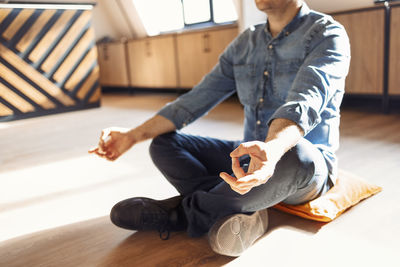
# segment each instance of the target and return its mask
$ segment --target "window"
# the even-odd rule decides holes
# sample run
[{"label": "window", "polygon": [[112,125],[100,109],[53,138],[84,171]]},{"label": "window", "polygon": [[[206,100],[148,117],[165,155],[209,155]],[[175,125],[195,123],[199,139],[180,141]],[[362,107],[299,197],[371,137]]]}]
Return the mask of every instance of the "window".
[{"label": "window", "polygon": [[184,23],[182,13],[182,5],[181,0],[133,0],[135,6],[146,31],[149,36],[157,35],[163,32],[181,29],[184,27]]},{"label": "window", "polygon": [[232,21],[236,21],[238,18],[235,6],[232,1],[233,0],[213,0],[212,2],[212,6],[214,22],[217,23],[222,23]]},{"label": "window", "polygon": [[182,0],[184,19],[186,25],[194,24],[203,22],[207,22],[211,21],[211,16],[210,1],[208,0]]},{"label": "window", "polygon": [[157,35],[163,32],[172,31],[195,26],[200,27],[204,25],[225,23],[235,21],[237,20],[237,13],[234,5],[233,0],[132,0],[137,10],[148,35],[151,36]]}]

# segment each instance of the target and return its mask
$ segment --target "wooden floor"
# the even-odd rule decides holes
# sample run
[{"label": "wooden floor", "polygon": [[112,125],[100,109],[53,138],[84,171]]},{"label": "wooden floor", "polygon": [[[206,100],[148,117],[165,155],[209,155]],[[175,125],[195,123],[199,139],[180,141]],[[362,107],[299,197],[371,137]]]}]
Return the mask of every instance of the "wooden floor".
[{"label": "wooden floor", "polygon": [[[101,108],[0,124],[0,267],[28,266],[254,266],[399,266],[398,252],[400,248],[399,242],[400,200],[400,118],[399,114],[385,115],[364,110],[344,109],[342,113],[340,160],[340,167],[384,188],[382,192],[352,208],[336,220],[327,224],[312,222],[276,211],[270,211],[270,227],[266,235],[240,257],[234,258],[216,255],[209,249],[206,238],[190,239],[183,233],[173,233],[169,241],[162,241],[155,232],[132,232],[113,227],[108,218],[109,209],[119,200],[134,196],[146,196],[160,199],[176,195],[175,189],[167,183],[152,164],[147,151],[149,142],[139,144],[116,162],[110,163],[86,153],[87,149],[96,144],[101,129],[108,126],[134,126],[146,119],[166,103],[174,99],[175,95],[108,95],[104,96]],[[240,139],[242,135],[243,108],[235,101],[229,100],[220,105],[206,117],[186,128],[186,132],[230,139]]]}]

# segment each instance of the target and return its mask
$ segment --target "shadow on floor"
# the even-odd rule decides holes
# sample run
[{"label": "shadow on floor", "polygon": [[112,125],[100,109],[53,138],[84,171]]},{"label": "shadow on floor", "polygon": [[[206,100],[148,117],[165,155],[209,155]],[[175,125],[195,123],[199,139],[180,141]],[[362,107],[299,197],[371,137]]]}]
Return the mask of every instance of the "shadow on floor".
[{"label": "shadow on floor", "polygon": [[[206,237],[198,238],[189,238],[185,232],[172,232],[169,240],[161,240],[157,232],[152,231],[138,232],[127,231],[116,227],[110,223],[108,216],[98,218],[43,231],[20,237],[0,243],[0,266],[56,266],[60,267],[71,266],[116,266],[120,267],[129,266],[223,266],[236,258],[215,254],[210,248]],[[316,234],[324,224],[306,220],[274,210],[270,210],[270,227],[264,238],[268,238],[268,233],[283,227],[290,227],[300,231],[305,231],[311,234]]]},{"label": "shadow on floor", "polygon": [[210,248],[206,237],[198,238],[190,238],[184,232],[172,233],[169,240],[161,240],[156,232],[136,232],[127,238],[105,256],[98,266],[176,266],[223,266],[235,258],[215,254]]},{"label": "shadow on floor", "polygon": [[269,226],[267,231],[266,236],[271,232],[277,229],[284,227],[289,227],[296,230],[301,232],[305,232],[309,234],[315,234],[319,232],[319,230],[327,223],[308,220],[273,209],[269,209]]}]

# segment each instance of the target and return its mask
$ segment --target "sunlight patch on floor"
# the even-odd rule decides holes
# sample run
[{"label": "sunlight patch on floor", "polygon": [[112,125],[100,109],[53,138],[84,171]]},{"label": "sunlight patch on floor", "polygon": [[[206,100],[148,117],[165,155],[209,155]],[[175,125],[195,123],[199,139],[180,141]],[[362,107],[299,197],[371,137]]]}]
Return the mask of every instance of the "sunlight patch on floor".
[{"label": "sunlight patch on floor", "polygon": [[[155,168],[151,167],[151,161],[149,157],[134,153],[128,153],[118,161],[110,162],[92,155],[88,155],[39,165],[8,172],[1,172],[0,203],[0,228],[8,231],[0,231],[0,241],[38,231],[107,215],[113,205],[120,200],[131,197],[141,195],[163,198],[175,195],[176,191],[161,176]],[[139,150],[147,150],[148,144],[141,144]],[[139,167],[131,162],[136,162]],[[142,173],[145,168],[147,173]]]}]

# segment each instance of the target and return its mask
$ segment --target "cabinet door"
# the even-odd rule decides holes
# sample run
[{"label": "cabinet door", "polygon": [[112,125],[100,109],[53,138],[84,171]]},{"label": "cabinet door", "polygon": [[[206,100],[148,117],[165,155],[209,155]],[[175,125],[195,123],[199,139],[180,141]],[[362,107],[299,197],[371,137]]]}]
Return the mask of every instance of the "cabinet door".
[{"label": "cabinet door", "polygon": [[106,86],[116,86],[125,87],[129,86],[128,77],[125,47],[125,43],[105,43],[98,45],[98,50],[100,70],[100,84]]},{"label": "cabinet door", "polygon": [[163,88],[176,88],[177,86],[176,57],[174,36],[165,36],[161,37],[156,37],[130,41],[128,44],[128,54],[130,70],[130,76],[131,86],[138,87]]},{"label": "cabinet door", "polygon": [[400,74],[399,76],[400,70],[400,34],[399,30],[400,26],[400,7],[394,7],[391,12],[391,33],[390,37],[391,41],[390,46],[389,72],[389,95],[400,95]]},{"label": "cabinet door", "polygon": [[183,34],[177,36],[178,66],[180,79],[179,86],[182,88],[190,88],[197,84],[202,78],[206,74],[210,71],[217,62],[220,54],[221,54],[229,43],[235,38],[238,33],[238,28],[228,28],[230,29],[225,29],[202,32]]},{"label": "cabinet door", "polygon": [[351,47],[351,59],[350,70],[346,82],[346,93],[351,94],[369,94],[374,95],[383,93],[383,76],[384,30],[384,10],[381,9],[377,10],[370,10],[338,15],[333,17],[344,26],[349,36]]}]

